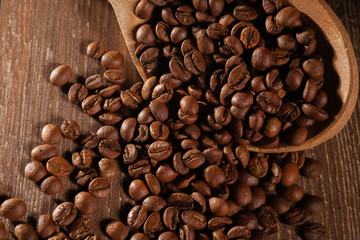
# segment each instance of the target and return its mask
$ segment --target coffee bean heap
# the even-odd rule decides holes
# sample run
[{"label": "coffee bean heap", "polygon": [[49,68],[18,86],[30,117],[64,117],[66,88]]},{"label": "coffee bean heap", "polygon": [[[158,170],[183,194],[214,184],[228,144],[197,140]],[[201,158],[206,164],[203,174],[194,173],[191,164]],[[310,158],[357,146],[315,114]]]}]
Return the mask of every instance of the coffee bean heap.
[{"label": "coffee bean heap", "polygon": [[[300,172],[304,177],[317,178],[323,169],[319,161],[306,158],[304,152],[277,154],[249,153],[245,146],[236,142],[232,136],[242,130],[242,121],[231,117],[230,111],[223,106],[215,107],[211,126],[219,128],[215,134],[210,134],[210,127],[200,120],[206,104],[193,96],[199,89],[190,84],[188,88],[172,88],[168,83],[160,83],[154,76],[144,83],[136,83],[129,89],[122,89],[121,85],[126,79],[122,69],[123,57],[118,51],[106,51],[106,47],[101,41],[89,44],[87,51],[88,55],[99,60],[107,70],[102,74],[96,74],[87,78],[84,83],[74,83],[69,87],[68,96],[69,101],[80,105],[84,112],[97,118],[104,124],[96,133],[81,135],[79,124],[72,120],[65,120],[59,128],[56,124],[49,124],[43,127],[41,134],[44,144],[34,148],[31,153],[33,160],[25,167],[25,177],[40,184],[40,190],[49,195],[58,194],[63,187],[61,178],[68,176],[74,171],[74,179],[81,189],[71,201],[60,203],[50,215],[39,215],[35,229],[31,224],[21,223],[16,226],[14,234],[20,240],[30,240],[39,238],[55,240],[76,239],[96,240],[101,238],[92,233],[92,214],[96,213],[100,199],[106,198],[111,192],[110,179],[116,177],[119,164],[131,179],[127,193],[137,204],[128,212],[126,224],[115,219],[106,225],[105,232],[112,239],[129,239],[134,240],[155,238],[162,239],[263,239],[279,230],[280,221],[293,226],[302,226],[302,238],[307,239],[326,239],[326,230],[323,225],[313,222],[312,216],[319,215],[325,207],[322,198],[305,194],[302,188],[296,184]],[[1,203],[0,214],[11,220],[22,218],[26,211],[26,204],[20,199],[13,198]],[[52,71],[49,82],[60,87],[68,84],[73,74],[70,66],[62,65]],[[73,153],[70,160],[61,157],[56,146],[64,138],[76,141],[82,148]],[[0,239],[4,239],[6,234],[4,226],[0,223]],[[232,133],[220,129],[227,125],[232,127]]]},{"label": "coffee bean heap", "polygon": [[[313,29],[303,25],[300,12],[293,7],[287,5],[281,0],[188,0],[184,1],[174,0],[142,0],[135,6],[135,13],[139,18],[148,19],[147,23],[139,26],[134,37],[139,44],[135,53],[148,75],[155,77],[148,86],[153,88],[160,83],[168,93],[173,92],[191,96],[199,103],[199,120],[196,116],[197,106],[190,112],[185,112],[182,106],[178,112],[170,115],[171,119],[178,120],[185,124],[196,123],[199,128],[209,136],[222,138],[225,145],[232,140],[238,144],[247,145],[251,143],[263,148],[274,148],[280,144],[301,145],[308,137],[308,128],[319,122],[328,120],[328,113],[322,109],[327,104],[327,93],[321,89],[324,83],[324,65],[321,56],[316,55],[317,40]],[[171,108],[177,106],[177,102],[172,101]],[[233,131],[235,123],[237,131]]]}]

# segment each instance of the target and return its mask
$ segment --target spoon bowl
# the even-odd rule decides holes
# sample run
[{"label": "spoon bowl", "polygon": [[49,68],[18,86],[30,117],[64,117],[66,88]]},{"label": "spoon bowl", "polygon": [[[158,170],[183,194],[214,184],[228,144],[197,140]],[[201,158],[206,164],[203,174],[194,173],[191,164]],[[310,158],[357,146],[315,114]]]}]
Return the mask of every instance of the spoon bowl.
[{"label": "spoon bowl", "polygon": [[[310,135],[306,141],[300,146],[294,146],[282,144],[275,148],[267,149],[262,148],[252,145],[247,146],[249,151],[273,153],[288,152],[305,150],[315,147],[336,135],[346,124],[354,110],[358,98],[359,78],[359,72],[353,47],[347,32],[340,20],[327,4],[322,0],[289,0],[287,1],[305,15],[305,23],[309,21],[311,26],[315,24],[314,28],[317,35],[322,35],[324,43],[320,40],[318,46],[323,47],[324,61],[332,65],[332,71],[326,70],[325,77],[327,82],[327,77],[332,78],[335,76],[338,79],[328,84],[334,89],[329,94],[329,100],[336,97],[338,100],[336,104],[328,104],[327,110],[331,113],[331,117],[323,126],[320,130],[315,130],[309,129]],[[135,32],[138,26],[148,21],[140,19],[133,13],[138,0],[108,0],[112,5],[130,54],[137,69],[144,82],[148,77],[144,69],[135,55],[137,44],[135,38]],[[327,46],[332,49],[326,49]]]}]

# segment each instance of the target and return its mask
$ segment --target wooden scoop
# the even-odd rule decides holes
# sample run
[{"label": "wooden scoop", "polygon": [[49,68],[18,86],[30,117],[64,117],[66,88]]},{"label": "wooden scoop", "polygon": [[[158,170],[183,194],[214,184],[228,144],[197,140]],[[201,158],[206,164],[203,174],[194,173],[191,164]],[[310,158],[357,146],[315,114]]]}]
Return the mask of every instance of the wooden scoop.
[{"label": "wooden scoop", "polygon": [[[327,109],[332,117],[325,123],[318,123],[322,129],[309,129],[310,136],[302,145],[298,146],[287,145],[283,144],[275,148],[269,149],[265,149],[252,145],[248,146],[249,151],[274,153],[296,151],[312,148],[326,141],[336,135],[346,124],[354,110],[358,98],[359,78],[359,73],[354,50],[346,30],[337,16],[323,0],[289,0],[288,2],[306,15],[307,15],[309,22],[313,22],[311,26],[315,28],[317,39],[320,30],[323,40],[318,39],[318,47],[324,50],[320,53],[324,56],[325,68],[325,81],[331,78],[331,82],[327,84],[333,89],[328,92],[329,101]],[[148,78],[146,73],[141,65],[135,55],[135,50],[137,46],[135,39],[135,32],[138,26],[147,21],[136,17],[134,13],[135,7],[139,0],[109,0],[113,7],[124,38],[131,56],[135,64],[140,75],[144,81]],[[332,62],[333,67],[332,71],[327,69]],[[332,102],[332,99],[337,99]]]}]

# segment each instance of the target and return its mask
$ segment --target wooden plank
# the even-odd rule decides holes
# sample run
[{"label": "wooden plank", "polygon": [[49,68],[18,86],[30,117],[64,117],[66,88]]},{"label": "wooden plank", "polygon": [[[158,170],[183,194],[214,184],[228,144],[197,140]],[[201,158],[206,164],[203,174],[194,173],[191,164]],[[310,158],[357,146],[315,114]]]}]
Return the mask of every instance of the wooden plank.
[{"label": "wooden plank", "polygon": [[[68,179],[64,177],[64,190],[54,197],[47,196],[40,191],[38,186],[24,178],[24,168],[29,161],[31,149],[41,143],[40,135],[41,127],[50,122],[59,124],[65,119],[74,119],[81,123],[82,133],[96,131],[100,124],[92,118],[82,113],[79,107],[68,102],[66,94],[59,89],[49,84],[48,79],[51,70],[56,66],[63,63],[72,66],[78,78],[105,71],[96,61],[85,56],[86,45],[93,40],[104,40],[111,50],[120,50],[125,56],[125,67],[128,79],[132,81],[140,80],[122,38],[119,39],[120,31],[110,4],[103,0],[6,0],[0,2],[0,139],[0,201],[10,197],[19,197],[24,199],[28,206],[28,213],[21,221],[32,221],[43,213],[51,213],[58,201],[73,200],[77,186]],[[324,166],[323,176],[316,180],[301,179],[299,183],[304,187],[306,192],[324,197],[326,204],[326,210],[321,216],[313,219],[326,225],[331,239],[344,239],[355,240],[360,239],[360,166],[360,133],[359,126],[360,110],[357,104],[355,112],[346,127],[334,138],[322,145],[309,151],[308,155],[322,161]],[[113,182],[113,192],[109,198],[97,202],[101,206],[93,218],[95,230],[102,234],[101,228],[108,219],[125,219],[128,210],[124,209],[129,200],[124,191],[124,174]],[[358,61],[360,50],[360,2],[356,0],[341,1],[335,0],[326,0],[339,16],[347,29],[353,42]],[[293,227],[282,225],[281,231],[271,239],[298,239]],[[58,146],[61,153],[75,149],[78,145],[68,140],[64,140]],[[1,217],[7,228],[12,231],[14,227],[13,223]],[[9,233],[7,239],[15,239]],[[101,219],[106,220],[99,223]]]}]

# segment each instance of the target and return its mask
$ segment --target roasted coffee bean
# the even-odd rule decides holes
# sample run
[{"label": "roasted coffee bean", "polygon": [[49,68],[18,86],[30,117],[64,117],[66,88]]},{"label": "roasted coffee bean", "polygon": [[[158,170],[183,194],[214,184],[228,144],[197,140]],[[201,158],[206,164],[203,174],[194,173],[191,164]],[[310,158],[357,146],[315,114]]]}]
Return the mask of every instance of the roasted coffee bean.
[{"label": "roasted coffee bean", "polygon": [[121,95],[121,100],[124,106],[125,106],[131,109],[137,109],[139,108],[139,104],[142,102],[142,98],[134,91],[130,89],[121,92],[120,97]]},{"label": "roasted coffee bean", "polygon": [[116,93],[120,90],[120,86],[118,85],[111,85],[111,86],[104,88],[99,91],[99,90],[96,91],[100,96],[104,98],[108,98],[115,94]]},{"label": "roasted coffee bean", "polygon": [[28,223],[21,223],[23,224],[18,224],[14,229],[14,234],[18,240],[34,240],[38,239],[37,235],[32,225]]},{"label": "roasted coffee bean", "polygon": [[170,231],[166,231],[168,232],[164,232],[159,235],[158,240],[179,240],[178,236],[174,233]]},{"label": "roasted coffee bean", "polygon": [[45,168],[43,164],[37,161],[33,161],[29,163],[28,163],[25,168],[25,177],[32,181],[37,182],[44,178],[47,174],[46,168]]},{"label": "roasted coffee bean", "polygon": [[92,155],[91,151],[85,148],[79,153],[80,152],[74,152],[72,155],[72,162],[74,166],[80,169],[86,169],[90,167],[92,163]]},{"label": "roasted coffee bean", "polygon": [[137,119],[138,123],[141,124],[148,124],[154,121],[155,120],[151,112],[149,107],[146,107],[138,114]]},{"label": "roasted coffee bean", "polygon": [[233,15],[229,13],[229,14],[222,15],[219,20],[219,23],[228,27],[231,26],[233,26],[236,22],[235,18],[232,16]]},{"label": "roasted coffee bean", "polygon": [[160,166],[159,166],[156,172],[156,177],[157,177],[159,181],[164,182],[172,182],[178,175],[178,173],[172,169],[173,168],[169,166],[171,165],[165,164]]},{"label": "roasted coffee bean", "polygon": [[110,187],[110,183],[108,179],[104,177],[97,177],[91,181],[88,187],[89,193],[95,197],[98,198],[105,198],[109,195],[111,190]]},{"label": "roasted coffee bean", "polygon": [[190,225],[186,224],[182,226],[181,226],[179,230],[180,239],[183,240],[195,240],[195,232],[194,230]]},{"label": "roasted coffee bean", "polygon": [[227,36],[223,41],[224,46],[226,50],[233,54],[238,55],[236,56],[241,56],[243,53],[243,47],[241,43],[238,38],[237,38],[233,36]]},{"label": "roasted coffee bean", "polygon": [[127,144],[124,149],[123,158],[125,164],[130,164],[134,162],[137,159],[138,155],[138,151],[135,145],[133,144]]},{"label": "roasted coffee bean", "polygon": [[295,48],[296,44],[296,42],[294,38],[291,34],[286,34],[279,36],[277,39],[277,44],[280,49],[289,50],[291,50]]},{"label": "roasted coffee bean", "polygon": [[102,158],[98,163],[99,170],[100,176],[105,177],[110,179],[114,177],[116,177],[115,176],[117,172],[117,164],[115,160],[110,159],[106,158]]},{"label": "roasted coffee bean", "polygon": [[89,169],[84,169],[79,171],[75,177],[75,179],[78,185],[83,186],[87,185],[88,184],[95,178],[99,175],[98,174],[96,170],[92,168],[87,168]]},{"label": "roasted coffee bean", "polygon": [[10,220],[17,220],[21,218],[26,214],[27,208],[25,203],[22,199],[16,198],[10,198],[2,202],[2,203],[0,207],[0,214],[4,217]]},{"label": "roasted coffee bean", "polygon": [[54,234],[49,238],[47,239],[51,240],[69,240],[69,238],[62,232],[58,232]]},{"label": "roasted coffee bean", "polygon": [[52,214],[52,218],[55,224],[59,226],[64,227],[70,225],[75,219],[77,215],[77,209],[73,203],[69,202],[63,202],[56,207]]},{"label": "roasted coffee bean", "polygon": [[151,96],[154,101],[155,99],[163,103],[167,103],[172,99],[174,92],[172,88],[168,84],[164,83],[158,83],[153,89]]},{"label": "roasted coffee bean", "polygon": [[209,229],[216,231],[223,231],[229,226],[232,224],[233,224],[233,220],[227,217],[214,217],[209,220],[207,225]]},{"label": "roasted coffee bean", "polygon": [[106,46],[104,42],[95,41],[95,42],[90,43],[87,47],[87,54],[88,56],[93,58],[98,59],[106,52]]},{"label": "roasted coffee bean", "polygon": [[246,171],[242,170],[239,170],[238,176],[238,180],[239,182],[244,184],[248,186],[257,186],[259,182],[259,178],[252,175]]},{"label": "roasted coffee bean", "polygon": [[294,203],[298,202],[303,198],[304,194],[304,192],[302,188],[296,184],[294,184],[288,187],[283,188],[282,191],[283,196],[285,197],[287,201]]},{"label": "roasted coffee bean", "polygon": [[317,85],[315,81],[311,79],[308,79],[306,82],[303,92],[303,97],[304,101],[308,103],[312,102],[315,98],[317,94]]},{"label": "roasted coffee bean", "polygon": [[166,105],[163,103],[157,100],[154,100],[150,102],[149,107],[152,114],[158,121],[163,122],[168,119],[169,113],[169,111]]},{"label": "roasted coffee bean", "polygon": [[302,209],[297,208],[293,208],[284,214],[284,219],[286,223],[292,226],[298,226],[302,225],[307,222],[308,215],[306,211]]},{"label": "roasted coffee bean", "polygon": [[90,96],[89,96],[82,101],[81,108],[82,106],[83,111],[89,115],[94,115],[101,111],[103,100],[103,99],[101,96],[97,95],[92,95]]},{"label": "roasted coffee bean", "polygon": [[146,198],[143,201],[142,205],[145,210],[149,211],[153,211],[157,212],[160,211],[167,206],[167,202],[161,197],[157,196],[150,196]]},{"label": "roasted coffee bean", "polygon": [[215,164],[220,162],[223,156],[223,151],[217,148],[207,148],[202,152],[206,160],[212,163],[216,163]]},{"label": "roasted coffee bean", "polygon": [[251,233],[252,232],[245,227],[243,226],[236,226],[234,227],[233,227],[228,231],[226,236],[227,236],[228,239],[250,239]]},{"label": "roasted coffee bean", "polygon": [[132,181],[129,186],[129,196],[136,201],[139,201],[146,197],[149,193],[149,191],[144,181],[143,181],[139,179],[136,179]]},{"label": "roasted coffee bean", "polygon": [[171,32],[170,26],[166,23],[162,21],[161,21],[157,23],[155,29],[156,36],[162,41],[165,42],[170,42],[170,30]]},{"label": "roasted coffee bean", "polygon": [[106,113],[104,114],[103,114],[99,116],[99,120],[104,124],[109,125],[114,125],[118,123],[122,120],[122,115],[115,113]]},{"label": "roasted coffee bean", "polygon": [[305,240],[318,240],[327,239],[327,232],[325,226],[321,225],[323,224],[315,223],[309,223],[308,225],[307,223],[303,229],[303,233],[302,234]]},{"label": "roasted coffee bean", "polygon": [[179,23],[176,19],[173,13],[171,8],[169,7],[167,7],[162,10],[161,15],[164,21],[170,25],[170,26],[174,26],[179,25]]},{"label": "roasted coffee bean", "polygon": [[[171,30],[170,37],[172,43],[177,44],[181,42],[187,38],[188,36],[188,29],[184,26],[176,26]],[[179,53],[178,49],[174,48],[172,49],[171,49],[167,55],[167,57],[175,57]],[[184,80],[180,79],[181,80],[183,81]],[[171,72],[171,69],[170,70]]]},{"label": "roasted coffee bean", "polygon": [[233,15],[237,20],[242,21],[251,21],[255,20],[258,16],[258,15],[255,9],[254,9],[249,6],[244,5],[240,5],[236,7],[235,7],[233,11]]},{"label": "roasted coffee bean", "polygon": [[[184,64],[184,62],[181,58],[177,57],[172,57],[169,63],[169,68],[174,77],[182,81],[186,81],[190,80],[191,76],[192,76],[191,72],[189,72]],[[188,59],[190,60],[187,60],[189,66],[190,68],[189,61],[192,61],[192,59]],[[204,66],[202,65],[203,66],[198,69],[200,69]],[[190,56],[189,56],[190,58],[192,57]],[[204,63],[199,63],[202,64]],[[200,56],[199,54],[198,56]],[[199,61],[201,61],[200,59]]]},{"label": "roasted coffee bean", "polygon": [[282,105],[278,113],[277,112],[277,117],[283,122],[292,122],[297,119],[300,115],[300,110],[296,103],[291,102],[287,102]]},{"label": "roasted coffee bean", "polygon": [[261,178],[265,177],[268,171],[269,166],[267,157],[265,156],[267,155],[259,154],[255,154],[257,155],[250,159],[248,166],[248,168],[251,174],[256,177]]},{"label": "roasted coffee bean", "polygon": [[111,139],[105,139],[101,141],[100,142],[98,146],[99,153],[104,157],[107,158],[114,159],[120,155],[121,153],[121,147],[118,141]]},{"label": "roasted coffee bean", "polygon": [[149,162],[150,161],[144,160],[139,160],[139,161],[132,163],[134,164],[129,165],[128,170],[129,175],[134,178],[138,178],[143,174],[149,173],[151,170],[151,166]]},{"label": "roasted coffee bean", "polygon": [[226,201],[220,198],[216,197],[213,197],[209,199],[209,205],[210,211],[211,211],[213,215],[221,217],[227,216],[229,212],[229,207]]},{"label": "roasted coffee bean", "polygon": [[275,18],[279,25],[286,27],[288,27],[292,25],[297,21],[298,21],[300,17],[300,13],[296,8],[292,7],[285,7],[278,12]]},{"label": "roasted coffee bean", "polygon": [[192,50],[192,51],[186,53],[184,57],[184,64],[187,70],[191,73],[195,75],[198,75],[206,71],[206,65],[205,60],[203,56],[200,52],[196,50]]},{"label": "roasted coffee bean", "polygon": [[281,9],[283,5],[283,0],[263,0],[262,3],[263,8],[266,13],[269,14],[273,14]]},{"label": "roasted coffee bean", "polygon": [[113,126],[106,125],[100,128],[99,128],[96,134],[99,138],[104,139],[110,139],[118,141],[120,137],[119,134],[119,132],[117,128]]},{"label": "roasted coffee bean", "polygon": [[328,119],[328,113],[325,111],[313,105],[304,103],[305,104],[302,104],[301,108],[304,114],[308,117],[315,120],[316,121],[324,121]]},{"label": "roasted coffee bean", "polygon": [[44,214],[38,217],[36,225],[36,231],[38,235],[42,238],[47,238],[51,236],[56,230],[57,228],[51,217],[51,216]]},{"label": "roasted coffee bean", "polygon": [[120,52],[116,51],[107,51],[101,58],[101,65],[107,69],[117,69],[122,67],[124,62],[124,57]]},{"label": "roasted coffee bean", "polygon": [[84,99],[88,96],[88,89],[83,85],[79,83],[74,83],[70,88],[68,92],[68,98],[69,102],[76,104],[78,104]]},{"label": "roasted coffee bean", "polygon": [[152,14],[155,7],[155,5],[154,5],[147,0],[140,0],[136,6],[135,9],[135,15],[140,18],[142,19],[146,19],[150,18]]},{"label": "roasted coffee bean", "polygon": [[155,35],[153,30],[152,29],[151,25],[147,24],[142,24],[138,29],[136,33],[136,39],[138,43],[148,45],[152,45],[155,41]]},{"label": "roasted coffee bean", "polygon": [[315,178],[319,177],[321,173],[323,168],[320,162],[316,160],[312,159],[310,159],[306,158],[305,162],[302,168],[301,169],[301,174],[306,177],[311,178]]},{"label": "roasted coffee bean", "polygon": [[193,209],[194,205],[194,203],[191,196],[187,194],[183,193],[172,193],[167,200],[169,206],[173,206],[182,211],[186,210],[190,210]]},{"label": "roasted coffee bean", "polygon": [[134,206],[130,211],[127,217],[127,223],[131,228],[138,229],[142,226],[145,221],[147,217],[147,211],[140,205],[136,205],[138,206]]},{"label": "roasted coffee bean", "polygon": [[241,211],[236,215],[236,219],[235,221],[236,225],[244,226],[251,231],[255,230],[257,228],[258,224],[258,219],[254,212],[247,211]]},{"label": "roasted coffee bean", "polygon": [[275,198],[271,200],[270,205],[279,215],[281,215],[285,213],[290,210],[291,206],[287,199],[281,196],[275,196]]},{"label": "roasted coffee bean", "polygon": [[251,59],[252,66],[257,70],[259,71],[263,71],[267,69],[272,67],[274,63],[274,57],[270,50],[264,47],[257,47],[253,52]]},{"label": "roasted coffee bean", "polygon": [[195,14],[195,18],[196,18],[198,22],[203,23],[214,23],[216,20],[216,18],[208,13],[206,12],[201,12],[197,11]]},{"label": "roasted coffee bean", "polygon": [[76,121],[72,120],[65,120],[62,124],[60,128],[63,135],[65,137],[71,140],[73,140],[77,139],[80,135],[80,127],[78,123]]},{"label": "roasted coffee bean", "polygon": [[106,233],[111,239],[116,240],[124,240],[127,238],[129,231],[128,227],[120,221],[112,221],[106,225],[105,231]]},{"label": "roasted coffee bean", "polygon": [[181,218],[185,224],[187,224],[193,228],[195,230],[200,230],[206,227],[207,224],[205,216],[199,212],[190,210],[191,211],[186,211],[182,212],[181,217]]},{"label": "roasted coffee bean", "polygon": [[316,216],[321,214],[325,208],[325,204],[322,198],[312,195],[307,195],[303,198],[302,202],[302,206],[305,211],[311,216]]},{"label": "roasted coffee bean", "polygon": [[54,124],[48,124],[44,126],[41,132],[41,137],[44,142],[48,144],[57,144],[61,141],[62,137],[62,136],[61,132],[58,126]]},{"label": "roasted coffee bean", "polygon": [[96,74],[89,77],[85,80],[85,85],[89,90],[93,90],[98,89],[104,86],[105,82],[102,75],[100,74]]},{"label": "roasted coffee bean", "polygon": [[110,69],[106,71],[105,71],[103,75],[103,76],[105,79],[107,81],[113,84],[120,85],[124,83],[126,78],[125,72],[121,69]]},{"label": "roasted coffee bean", "polygon": [[72,76],[72,70],[69,66],[65,65],[60,65],[53,70],[50,75],[50,83],[58,87],[62,87],[63,86],[71,80]]},{"label": "roasted coffee bean", "polygon": [[247,208],[249,211],[253,211],[257,209],[263,205],[265,204],[266,200],[266,194],[264,190],[260,187],[255,187],[251,189],[252,191],[252,199]]},{"label": "roasted coffee bean", "polygon": [[82,215],[87,215],[87,216],[91,215],[96,211],[97,207],[97,205],[96,198],[91,195],[90,193],[86,192],[81,192],[77,193],[74,199],[74,204],[75,206]]},{"label": "roasted coffee bean", "polygon": [[216,17],[220,15],[222,12],[224,8],[224,0],[209,0],[208,3],[211,14]]},{"label": "roasted coffee bean", "polygon": [[132,240],[149,240],[149,236],[148,238],[145,234],[141,233],[136,233],[129,239]]},{"label": "roasted coffee bean", "polygon": [[226,177],[224,173],[221,168],[215,165],[211,165],[206,168],[205,169],[203,173],[204,177],[204,179],[209,186],[213,188],[217,188],[218,186],[222,184],[226,181]]},{"label": "roasted coffee bean", "polygon": [[127,141],[125,142],[129,142],[133,139],[137,122],[135,118],[126,118],[122,123],[120,129],[120,134],[123,140]]},{"label": "roasted coffee bean", "polygon": [[194,11],[195,13],[194,9],[189,6],[185,5],[178,7],[175,12],[175,16],[178,21],[183,25],[188,26],[192,25],[196,20],[193,15]]},{"label": "roasted coffee bean", "polygon": [[206,30],[200,30],[196,35],[197,45],[198,49],[202,54],[207,55],[213,54],[215,51],[215,45],[212,39],[210,39],[207,35]]},{"label": "roasted coffee bean", "polygon": [[70,238],[75,240],[78,239],[83,239],[89,234],[92,229],[92,221],[89,217],[85,216],[79,216],[71,225],[69,230],[69,234]]},{"label": "roasted coffee bean", "polygon": [[89,234],[91,235],[87,235],[84,239],[85,240],[100,240],[100,237],[98,235],[94,234]]},{"label": "roasted coffee bean", "polygon": [[224,38],[228,35],[228,31],[227,27],[218,23],[211,23],[207,29],[207,34],[211,39],[215,40],[219,40]]},{"label": "roasted coffee bean", "polygon": [[299,169],[297,165],[293,163],[288,163],[284,165],[282,169],[283,175],[281,182],[283,186],[290,186],[294,184],[297,180],[299,173]]},{"label": "roasted coffee bean", "polygon": [[174,231],[175,231],[180,223],[180,210],[175,207],[169,207],[165,209],[163,216],[163,222],[164,224],[169,230]]},{"label": "roasted coffee bean", "polygon": [[162,227],[161,216],[159,212],[152,212],[146,220],[143,226],[143,230],[146,235],[151,238],[155,238],[155,237],[160,231]]},{"label": "roasted coffee bean", "polygon": [[40,186],[41,191],[48,195],[54,195],[58,193],[62,190],[63,186],[61,179],[55,176],[50,176],[43,180],[43,181]]},{"label": "roasted coffee bean", "polygon": [[183,163],[184,161],[185,166],[191,169],[195,169],[199,167],[205,162],[205,158],[201,151],[197,150],[193,149],[195,150],[188,150],[182,157]]},{"label": "roasted coffee bean", "polygon": [[145,176],[145,180],[147,185],[149,189],[154,195],[158,195],[159,194],[161,190],[161,186],[159,181],[156,176],[151,173],[146,173]]},{"label": "roasted coffee bean", "polygon": [[237,90],[238,91],[242,90],[250,79],[250,74],[247,69],[243,67],[245,66],[240,65],[232,69],[229,75],[228,80],[229,86]]},{"label": "roasted coffee bean", "polygon": [[247,206],[251,201],[252,199],[252,194],[251,190],[247,185],[240,183],[236,183],[236,184],[232,186],[231,195],[232,195],[231,197],[232,199],[238,206],[243,207]]},{"label": "roasted coffee bean", "polygon": [[46,170],[51,174],[55,176],[60,177],[68,176],[71,172],[71,167],[69,162],[65,159],[61,157],[53,157],[49,159],[46,164]]},{"label": "roasted coffee bean", "polygon": [[172,146],[169,142],[165,141],[154,141],[150,146],[148,150],[148,153],[149,157],[155,160],[160,161],[164,160],[170,157],[170,156],[172,152]]},{"label": "roasted coffee bean", "polygon": [[288,139],[291,145],[295,146],[299,146],[303,143],[304,143],[307,137],[308,133],[308,129],[304,127],[296,128],[298,127],[294,127],[288,130]]},{"label": "roasted coffee bean", "polygon": [[260,40],[260,34],[258,30],[254,27],[247,27],[243,29],[240,36],[240,39],[243,45],[246,49],[251,49],[257,46]]},{"label": "roasted coffee bean", "polygon": [[262,91],[256,98],[256,100],[259,105],[263,111],[267,113],[274,114],[278,112],[281,108],[282,104],[282,101],[280,97],[274,93],[270,91]]},{"label": "roasted coffee bean", "polygon": [[264,227],[273,229],[277,227],[279,223],[278,215],[276,211],[271,207],[267,205],[261,206],[257,214],[258,219],[259,223],[263,225]]},{"label": "roasted coffee bean", "polygon": [[151,123],[150,128],[150,134],[153,139],[157,141],[162,141],[167,139],[169,135],[170,132],[168,127],[165,124],[158,121],[155,121]]}]

